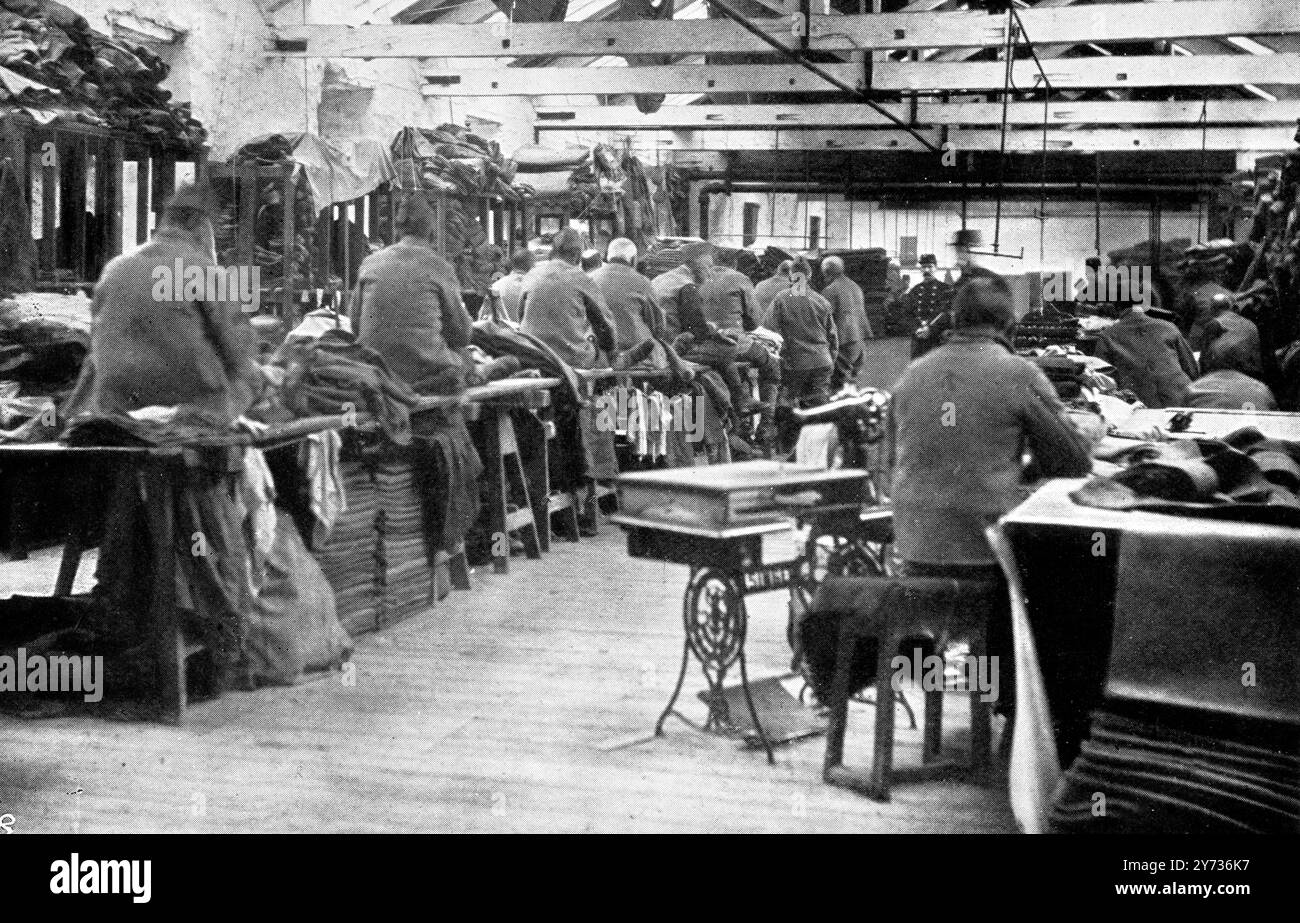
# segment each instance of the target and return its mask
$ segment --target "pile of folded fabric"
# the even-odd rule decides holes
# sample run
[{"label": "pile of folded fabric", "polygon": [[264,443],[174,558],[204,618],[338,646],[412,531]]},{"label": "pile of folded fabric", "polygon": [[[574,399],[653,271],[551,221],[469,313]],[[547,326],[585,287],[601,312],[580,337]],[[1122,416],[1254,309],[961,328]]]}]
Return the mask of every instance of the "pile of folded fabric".
[{"label": "pile of folded fabric", "polygon": [[406,619],[426,606],[429,600],[431,572],[426,551],[421,496],[414,467],[409,460],[390,457],[380,462],[376,472],[379,502],[378,578],[380,598],[380,625],[387,626]]},{"label": "pile of folded fabric", "polygon": [[84,17],[54,0],[4,0],[0,5],[0,99],[13,109],[21,109],[43,125],[57,118],[127,131],[149,141],[175,147],[196,148],[206,143],[206,129],[191,115],[188,103],[172,103],[170,92],[160,86],[169,73],[168,65],[148,48],[124,44],[92,30]]},{"label": "pile of folded fabric", "polygon": [[379,569],[380,541],[377,523],[379,495],[374,467],[371,463],[354,459],[341,462],[342,479],[348,509],[338,514],[326,541],[313,551],[335,594],[337,615],[341,624],[352,635],[375,630],[379,625]]},{"label": "pile of folded fabric", "polygon": [[1090,734],[1060,783],[1050,817],[1057,832],[1136,833],[1300,833],[1300,673],[1293,664],[1300,628],[1294,616],[1294,589],[1300,579],[1300,531],[1246,523],[1194,524],[1168,516],[1146,516],[1126,527],[1115,564],[1113,620],[1100,619],[1093,629],[1109,636],[1102,697],[1092,712]]},{"label": "pile of folded fabric", "polygon": [[420,399],[406,383],[392,374],[381,355],[366,346],[348,341],[348,336],[330,329],[317,340],[287,343],[284,348],[285,375],[281,390],[283,405],[297,416],[340,415],[350,413],[369,413],[375,417],[388,440],[399,445],[409,444],[411,437],[410,410]]},{"label": "pile of folded fabric", "polygon": [[1265,438],[1255,427],[1247,427],[1219,439],[1177,439],[1165,442],[1119,443],[1093,453],[1095,457],[1116,467],[1112,474],[1095,476],[1070,496],[1077,504],[1115,510],[1141,509],[1190,516],[1300,526],[1300,444]]},{"label": "pile of folded fabric", "polygon": [[447,123],[432,129],[407,127],[399,131],[390,147],[402,189],[422,188],[429,191],[464,197],[479,196],[496,196],[508,202],[519,202],[519,195],[511,185],[515,177],[516,164],[503,156],[497,143],[483,139],[459,125]]},{"label": "pile of folded fabric", "polygon": [[[284,184],[279,179],[268,177],[260,181],[257,199],[262,204],[254,220],[253,235],[253,261],[260,268],[262,288],[274,288],[286,285],[283,242],[284,200]],[[308,182],[299,181],[294,184],[294,230],[293,263],[287,274],[287,285],[295,290],[312,288],[312,255],[315,251],[316,208]],[[234,181],[218,179],[212,184],[222,206],[222,217],[214,227],[219,262],[225,266],[238,263],[237,242],[238,227],[237,210],[241,193]],[[272,135],[239,149],[229,160],[233,164],[244,166],[268,166],[292,163],[293,141],[288,135]]]}]

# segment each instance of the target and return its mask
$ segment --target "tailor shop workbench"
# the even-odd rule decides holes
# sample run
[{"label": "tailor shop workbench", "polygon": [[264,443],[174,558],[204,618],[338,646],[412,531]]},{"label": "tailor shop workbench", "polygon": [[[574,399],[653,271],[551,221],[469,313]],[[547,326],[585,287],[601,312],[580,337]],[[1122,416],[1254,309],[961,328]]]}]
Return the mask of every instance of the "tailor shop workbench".
[{"label": "tailor shop workbench", "polygon": [[[707,685],[708,714],[703,731],[737,735],[724,694],[724,681],[730,668],[738,665],[742,691],[757,738],[773,763],[772,744],[760,720],[749,688],[745,650],[748,623],[744,599],[751,594],[786,589],[809,595],[819,578],[818,539],[833,535],[848,553],[832,558],[825,566],[836,573],[878,572],[883,565],[887,543],[892,540],[892,514],[885,507],[863,511],[862,500],[870,473],[854,469],[831,470],[774,461],[752,461],[721,465],[671,469],[622,475],[617,482],[620,512],[611,518],[627,531],[629,556],[687,565],[691,569],[683,599],[684,638],[680,670],[674,690],[654,729],[659,737],[669,714],[695,726],[675,708],[692,655],[700,663]],[[791,531],[798,525],[812,526],[801,553]]]}]

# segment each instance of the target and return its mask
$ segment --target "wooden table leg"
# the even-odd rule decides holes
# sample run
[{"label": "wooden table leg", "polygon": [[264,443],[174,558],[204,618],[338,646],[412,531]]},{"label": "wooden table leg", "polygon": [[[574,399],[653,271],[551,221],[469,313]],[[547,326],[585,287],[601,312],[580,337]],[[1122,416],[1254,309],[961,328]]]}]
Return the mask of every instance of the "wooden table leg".
[{"label": "wooden table leg", "polygon": [[499,419],[500,411],[494,408],[485,408],[485,413],[480,422],[480,430],[484,444],[484,465],[487,476],[487,523],[493,558],[493,570],[498,573],[507,573],[509,568],[509,539],[506,525],[508,496],[505,463],[500,442]]},{"label": "wooden table leg", "polygon": [[145,503],[152,549],[153,583],[151,598],[151,620],[156,655],[157,685],[160,701],[159,716],[164,722],[180,724],[186,706],[185,655],[183,636],[176,604],[175,579],[174,506],[176,485],[174,469],[165,461],[146,464],[143,474]]},{"label": "wooden table leg", "polygon": [[531,503],[540,549],[544,553],[550,550],[551,531],[550,526],[550,497],[548,445],[545,426],[532,412],[522,412],[516,415],[516,433],[518,438],[520,457],[528,484],[528,492]]}]

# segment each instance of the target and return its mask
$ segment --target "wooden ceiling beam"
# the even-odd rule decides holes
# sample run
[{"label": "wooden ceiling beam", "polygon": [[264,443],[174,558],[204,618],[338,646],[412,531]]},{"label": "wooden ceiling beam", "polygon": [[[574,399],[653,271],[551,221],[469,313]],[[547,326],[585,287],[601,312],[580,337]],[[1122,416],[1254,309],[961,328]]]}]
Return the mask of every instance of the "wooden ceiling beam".
[{"label": "wooden ceiling beam", "polygon": [[[424,70],[426,96],[525,96],[648,93],[788,93],[833,92],[833,87],[801,66],[791,65],[673,65],[654,67],[441,68]],[[1255,85],[1300,85],[1300,53],[1261,56],[1229,55],[1194,57],[1157,56],[1065,58],[1044,62],[1053,90],[1153,87],[1207,87]],[[1005,71],[1001,62],[875,62],[872,89],[884,92],[988,92],[1002,89]],[[1038,71],[1033,61],[1017,61],[1014,70],[1014,85],[1023,90],[1039,86]],[[862,87],[864,72],[857,64],[829,64],[820,66],[843,82]]]},{"label": "wooden ceiling beam", "polygon": [[[686,131],[637,131],[628,137],[634,150],[670,152],[805,151],[925,151],[920,142],[898,130],[807,129],[772,130]],[[1293,132],[1289,127],[1209,127],[1204,131],[1194,127],[1154,127],[1131,129],[1048,129],[1048,152],[1181,151],[1206,151],[1285,151],[1294,147]],[[998,129],[951,129],[945,138],[957,152],[982,151],[997,152],[1002,144]],[[1007,132],[1006,151],[1013,153],[1038,153],[1042,148],[1042,131],[1018,130]],[[567,137],[559,133],[548,136],[548,143],[589,143],[591,135]],[[936,143],[942,140],[938,131],[931,138]],[[615,132],[612,140],[622,141]]]},{"label": "wooden ceiling beam", "polygon": [[[710,105],[666,106],[652,114],[644,114],[634,106],[546,106],[536,108],[536,127],[542,131],[619,129],[636,130],[676,129],[719,130],[742,128],[848,127],[883,127],[889,124],[885,117],[862,104],[809,104],[805,105]],[[1144,124],[1198,125],[1202,116],[1202,102],[1063,102],[1048,104],[1048,126],[1079,125],[1119,126]],[[1300,119],[1300,101],[1215,101],[1205,104],[1206,124],[1289,125]],[[921,126],[997,126],[1002,123],[1002,105],[994,103],[922,103],[917,106],[916,123]],[[1011,103],[1007,108],[1008,124],[1025,127],[1042,126],[1045,107],[1037,103]],[[893,103],[884,107],[900,118],[909,118],[909,106]]]},{"label": "wooden ceiling beam", "polygon": [[[270,54],[335,58],[390,58],[540,56],[544,57],[643,54],[748,53],[771,51],[768,45],[735,22],[719,19],[638,22],[634,30],[619,22],[516,23],[508,32],[497,24],[461,25],[374,25],[308,24],[278,29]],[[1290,0],[1182,0],[1175,5],[1160,3],[1124,3],[1025,9],[1019,15],[1035,44],[1145,41],[1161,39],[1300,33],[1300,6]],[[820,51],[855,51],[883,49],[997,47],[1003,42],[1006,18],[965,10],[810,17],[808,48]],[[756,20],[758,26],[793,49],[801,45],[787,18]]]}]

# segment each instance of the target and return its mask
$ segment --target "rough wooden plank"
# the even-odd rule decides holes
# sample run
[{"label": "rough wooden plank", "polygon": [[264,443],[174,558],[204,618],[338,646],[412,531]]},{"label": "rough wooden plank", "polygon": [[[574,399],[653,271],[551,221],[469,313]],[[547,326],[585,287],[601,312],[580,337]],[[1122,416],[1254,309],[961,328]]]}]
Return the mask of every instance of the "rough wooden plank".
[{"label": "rough wooden plank", "polygon": [[[771,47],[729,19],[639,21],[634,29],[615,21],[358,26],[311,24],[277,29],[271,55],[339,58],[557,56],[589,57],[610,54],[676,54],[769,52]],[[1165,4],[1103,4],[1020,11],[1025,29],[1036,44],[1110,42],[1300,32],[1300,9],[1290,0],[1183,0],[1176,15]],[[857,51],[873,49],[996,47],[1004,41],[1006,19],[976,10],[809,17],[808,48],[823,51]],[[801,46],[787,17],[755,20],[764,31],[793,49]]]},{"label": "rough wooden plank", "polygon": [[[883,115],[862,104],[812,104],[808,105],[712,105],[666,106],[652,114],[644,114],[634,106],[537,107],[536,126],[540,131],[611,129],[645,130],[672,129],[721,130],[731,128],[838,127],[882,127],[890,124]],[[1112,126],[1134,124],[1199,124],[1203,115],[1201,101],[1162,102],[1061,102],[1048,104],[1048,125],[1077,124]],[[1275,102],[1213,100],[1204,106],[1207,124],[1293,124],[1300,116],[1300,99]],[[996,126],[1002,124],[1003,106],[992,103],[920,103],[915,111],[917,124],[929,126]],[[1038,126],[1044,121],[1044,107],[1037,103],[1011,103],[1005,112],[1009,125]],[[900,118],[908,117],[908,106],[893,104],[884,107]]]}]

